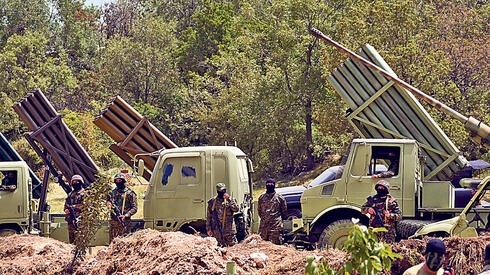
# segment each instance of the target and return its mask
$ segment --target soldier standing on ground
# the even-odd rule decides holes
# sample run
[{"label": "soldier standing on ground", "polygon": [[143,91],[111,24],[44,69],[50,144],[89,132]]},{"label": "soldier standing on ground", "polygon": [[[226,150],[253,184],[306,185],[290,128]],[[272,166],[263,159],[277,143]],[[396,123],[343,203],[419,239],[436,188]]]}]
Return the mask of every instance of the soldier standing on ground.
[{"label": "soldier standing on ground", "polygon": [[367,202],[363,205],[361,210],[363,214],[370,213],[370,219],[369,226],[376,228],[383,227],[387,229],[387,232],[380,232],[376,233],[379,239],[388,243],[394,243],[396,235],[396,230],[395,226],[396,222],[401,220],[402,215],[397,202],[389,193],[390,187],[389,183],[385,180],[381,180],[376,183],[375,187],[377,194],[367,198]]},{"label": "soldier standing on ground", "polygon": [[229,197],[229,196],[226,192],[226,187],[224,183],[219,183],[216,185],[217,195],[208,201],[206,229],[209,236],[213,236],[218,242],[219,246],[233,246],[237,242],[234,230],[233,229],[233,213],[238,212],[239,208],[235,200]]},{"label": "soldier standing on ground", "polygon": [[286,201],[283,196],[275,192],[275,180],[271,179],[271,178],[266,180],[266,192],[261,195],[258,200],[258,212],[260,219],[259,235],[266,241],[270,241],[275,244],[282,244],[282,235],[283,220],[287,219],[287,208]]},{"label": "soldier standing on ground", "polygon": [[65,201],[64,209],[65,215],[65,219],[68,223],[69,243],[74,243],[76,235],[78,228],[78,219],[81,213],[81,208],[83,201],[86,196],[83,186],[84,184],[83,178],[79,175],[74,175],[70,182],[70,186],[72,189]]},{"label": "soldier standing on ground", "polygon": [[126,178],[124,174],[119,173],[114,176],[114,183],[116,184],[116,188],[112,190],[109,198],[108,203],[112,208],[110,224],[110,243],[115,237],[119,236],[124,235],[129,233],[131,228],[131,218],[137,211],[137,197],[135,192],[126,186]]}]

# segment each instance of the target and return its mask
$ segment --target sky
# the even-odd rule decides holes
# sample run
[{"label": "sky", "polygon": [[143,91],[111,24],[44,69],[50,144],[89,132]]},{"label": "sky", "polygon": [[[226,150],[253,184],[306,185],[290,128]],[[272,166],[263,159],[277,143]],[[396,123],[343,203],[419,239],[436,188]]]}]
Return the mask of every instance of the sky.
[{"label": "sky", "polygon": [[85,3],[85,5],[89,6],[90,5],[94,5],[101,6],[106,3],[109,3],[117,1],[115,0],[86,0]]}]

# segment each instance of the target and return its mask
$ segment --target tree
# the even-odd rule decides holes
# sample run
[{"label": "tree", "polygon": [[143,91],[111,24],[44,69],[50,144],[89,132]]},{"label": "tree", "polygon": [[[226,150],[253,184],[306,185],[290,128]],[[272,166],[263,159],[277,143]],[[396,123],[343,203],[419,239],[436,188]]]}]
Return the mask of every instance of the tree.
[{"label": "tree", "polygon": [[61,52],[60,56],[54,57],[47,54],[49,49],[48,44],[48,39],[41,33],[28,31],[23,35],[12,35],[8,40],[0,55],[0,98],[2,98],[0,109],[0,113],[2,113],[2,122],[0,128],[3,131],[11,131],[19,126],[19,121],[11,106],[26,94],[37,88],[41,89],[49,98],[57,98],[66,91],[72,88],[76,85],[76,81],[71,71],[67,65],[67,57]]}]

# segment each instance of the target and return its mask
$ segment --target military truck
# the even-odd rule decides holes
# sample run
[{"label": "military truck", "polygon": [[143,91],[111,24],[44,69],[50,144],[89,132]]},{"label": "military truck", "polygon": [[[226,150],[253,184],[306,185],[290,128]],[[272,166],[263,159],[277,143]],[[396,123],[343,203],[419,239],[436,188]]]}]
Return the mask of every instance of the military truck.
[{"label": "military truck", "polygon": [[[164,231],[205,232],[207,201],[216,194],[215,186],[219,182],[224,183],[231,196],[236,199],[241,210],[234,215],[237,228],[237,239],[243,239],[248,234],[251,222],[252,190],[250,173],[254,171],[252,163],[239,148],[231,146],[176,147],[171,141],[165,139],[165,144],[172,145],[154,152],[138,151],[137,158],[141,175],[151,175],[147,189],[144,194],[144,205],[143,209],[144,219],[132,220],[132,229],[151,228]],[[46,200],[47,188],[50,178],[61,184],[67,193],[71,191],[62,178],[69,178],[74,174],[82,174],[86,182],[92,183],[98,170],[88,154],[83,149],[57,113],[41,92],[37,90],[27,96],[14,106],[20,117],[33,132],[24,136],[45,163],[46,171],[42,184],[36,185],[40,191],[39,202],[32,199],[32,182],[27,164],[19,158],[14,160],[10,157],[0,162],[0,181],[7,184],[6,174],[15,172],[15,184],[0,185],[0,234],[25,233],[34,233],[68,242],[67,224],[64,213],[51,213]],[[97,233],[91,245],[103,245],[108,243],[108,226],[106,222]],[[116,149],[126,159],[120,148],[128,148],[139,146],[136,142],[127,147],[123,143],[119,143]],[[143,117],[142,122],[135,130],[144,130],[143,124],[151,129],[154,127]],[[145,160],[153,161],[151,174],[145,170]],[[1,145],[6,145],[10,151],[15,151],[2,135]],[[127,137],[134,138],[138,133],[134,132]],[[61,173],[57,173],[59,166],[63,168]],[[162,136],[157,133],[156,141]],[[143,138],[139,137],[135,141],[140,142]],[[151,130],[154,138],[156,131]],[[152,146],[161,146],[155,142]],[[39,148],[39,143],[44,149]]]},{"label": "military truck", "polygon": [[[425,223],[457,216],[464,209],[455,207],[456,191],[450,180],[459,170],[466,166],[468,162],[416,99],[414,94],[463,123],[470,132],[470,136],[484,148],[489,149],[490,128],[472,117],[467,118],[401,80],[395,74],[373,47],[365,45],[357,55],[324,35],[320,31],[312,29],[311,34],[334,46],[348,55],[349,59],[332,73],[328,78],[334,88],[350,107],[347,114],[347,119],[354,129],[362,138],[353,140],[344,170],[341,177],[304,190],[300,198],[302,219],[294,219],[285,223],[286,237],[289,242],[303,245],[324,247],[328,246],[341,247],[347,236],[353,217],[364,224],[368,224],[368,216],[361,213],[361,206],[366,202],[366,198],[374,194],[374,186],[379,179],[372,176],[377,173],[376,165],[383,164],[395,175],[386,179],[392,186],[390,194],[397,199],[403,214],[403,221],[397,224],[398,235],[404,238],[410,236]],[[479,211],[481,219],[471,225],[487,229],[489,208]],[[467,218],[471,219],[474,213],[468,213]]]}]

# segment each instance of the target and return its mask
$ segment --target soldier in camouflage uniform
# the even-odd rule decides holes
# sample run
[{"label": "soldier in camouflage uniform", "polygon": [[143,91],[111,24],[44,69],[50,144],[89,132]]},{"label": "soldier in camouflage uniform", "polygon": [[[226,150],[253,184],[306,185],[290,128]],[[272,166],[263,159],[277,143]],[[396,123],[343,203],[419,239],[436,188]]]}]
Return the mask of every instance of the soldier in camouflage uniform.
[{"label": "soldier in camouflage uniform", "polygon": [[389,152],[387,158],[390,162],[389,166],[387,170],[387,171],[372,175],[372,178],[387,178],[392,177],[398,174],[399,164],[399,156],[392,152]]},{"label": "soldier in camouflage uniform", "polygon": [[235,230],[233,228],[233,213],[239,211],[239,207],[234,199],[230,198],[226,191],[226,186],[222,183],[218,183],[216,187],[217,191],[217,195],[208,201],[207,212],[207,219],[206,226],[207,234],[216,238],[220,246],[233,246],[236,242]]},{"label": "soldier in camouflage uniform", "polygon": [[282,244],[282,234],[283,220],[287,219],[287,208],[286,201],[282,195],[275,193],[275,180],[269,178],[266,182],[266,192],[261,195],[258,200],[258,212],[260,219],[259,235],[266,241],[270,241],[275,244]]},{"label": "soldier in camouflage uniform", "polygon": [[131,227],[131,218],[137,211],[137,197],[135,192],[126,186],[126,179],[125,174],[119,173],[114,176],[114,183],[116,184],[116,188],[112,190],[108,200],[108,203],[112,208],[110,224],[110,230],[109,234],[110,242],[116,237],[122,235],[129,234]]},{"label": "soldier in camouflage uniform", "polygon": [[5,173],[4,171],[5,176],[0,187],[0,191],[15,191],[17,187],[17,172],[15,171],[8,171]]},{"label": "soldier in camouflage uniform", "polygon": [[65,201],[64,209],[65,215],[65,219],[68,223],[69,243],[74,243],[76,235],[78,228],[78,219],[81,213],[81,206],[86,195],[83,187],[84,183],[83,178],[79,175],[74,175],[70,181],[70,185],[72,189]]},{"label": "soldier in camouflage uniform", "polygon": [[367,198],[367,202],[363,205],[361,210],[363,214],[370,213],[370,221],[369,225],[374,228],[383,227],[387,229],[387,232],[382,232],[376,233],[379,239],[388,243],[392,243],[395,241],[396,233],[396,222],[401,220],[402,214],[397,203],[396,199],[389,195],[390,187],[389,183],[385,180],[381,180],[376,183],[375,187],[377,194]]}]

